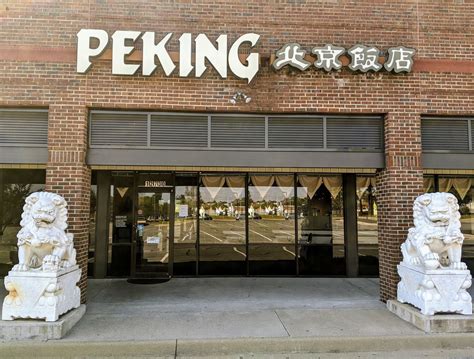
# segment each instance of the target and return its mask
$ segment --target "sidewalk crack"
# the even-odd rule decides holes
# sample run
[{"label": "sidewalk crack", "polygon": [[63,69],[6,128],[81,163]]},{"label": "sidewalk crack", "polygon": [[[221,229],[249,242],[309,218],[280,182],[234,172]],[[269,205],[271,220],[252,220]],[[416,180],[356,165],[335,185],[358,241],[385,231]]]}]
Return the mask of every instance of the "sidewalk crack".
[{"label": "sidewalk crack", "polygon": [[278,319],[285,330],[287,334],[288,338],[289,337],[291,336],[285,325],[279,316],[276,310],[274,310],[275,313]]}]

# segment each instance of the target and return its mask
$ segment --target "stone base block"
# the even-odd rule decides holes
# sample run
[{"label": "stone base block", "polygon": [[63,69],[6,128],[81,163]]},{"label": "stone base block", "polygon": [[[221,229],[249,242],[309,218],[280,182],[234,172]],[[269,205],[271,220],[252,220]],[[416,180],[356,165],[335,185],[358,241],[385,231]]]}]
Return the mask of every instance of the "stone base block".
[{"label": "stone base block", "polygon": [[409,303],[420,309],[422,314],[428,315],[432,315],[436,313],[456,313],[468,315],[472,315],[472,298],[466,289],[470,287],[472,282],[472,278],[469,270],[438,269],[434,270],[427,270],[421,267],[406,264],[402,262],[398,266],[398,273],[402,280],[398,283],[397,298],[401,303]]},{"label": "stone base block", "polygon": [[4,300],[2,314],[2,320],[12,320],[21,318],[26,319],[44,319],[47,321],[54,321],[58,320],[59,316],[74,308],[80,307],[80,290],[77,284],[80,278],[81,271],[77,265],[60,272],[45,272],[41,271],[33,272],[24,272],[10,271],[7,277],[4,278],[5,287],[9,292]]},{"label": "stone base block", "polygon": [[77,308],[70,311],[66,314],[60,317],[58,321],[54,322],[49,322],[34,320],[0,321],[0,341],[25,340],[34,340],[45,341],[55,339],[60,339],[63,337],[76,325],[86,312],[86,305],[82,304]]},{"label": "stone base block", "polygon": [[386,302],[388,310],[407,322],[408,322],[427,333],[470,333],[474,332],[474,316],[472,315],[447,314],[425,315],[420,312],[420,310],[408,304],[401,303],[396,300],[390,300]]}]

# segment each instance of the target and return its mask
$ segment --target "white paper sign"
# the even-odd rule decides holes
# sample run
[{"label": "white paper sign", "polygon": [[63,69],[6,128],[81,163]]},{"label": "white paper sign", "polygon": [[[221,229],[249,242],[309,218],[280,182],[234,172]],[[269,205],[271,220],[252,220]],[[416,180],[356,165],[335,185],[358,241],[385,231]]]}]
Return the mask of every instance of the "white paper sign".
[{"label": "white paper sign", "polygon": [[188,205],[180,205],[179,212],[178,216],[181,217],[188,217]]},{"label": "white paper sign", "polygon": [[158,236],[153,237],[153,236],[151,237],[147,237],[146,239],[146,243],[149,244],[159,244],[161,240],[162,239]]}]

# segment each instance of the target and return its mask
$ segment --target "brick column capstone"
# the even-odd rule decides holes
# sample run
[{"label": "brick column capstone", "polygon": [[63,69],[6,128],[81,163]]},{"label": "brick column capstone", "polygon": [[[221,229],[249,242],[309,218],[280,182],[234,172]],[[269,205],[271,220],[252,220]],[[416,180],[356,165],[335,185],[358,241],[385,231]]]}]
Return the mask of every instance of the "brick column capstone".
[{"label": "brick column capstone", "polygon": [[385,168],[377,174],[378,227],[379,240],[380,300],[385,301],[396,298],[398,280],[397,267],[401,259],[400,245],[406,238],[409,229],[412,225],[412,209],[414,199],[423,192],[423,171],[421,161],[421,125],[419,113],[392,112],[387,114],[384,124],[385,148]]},{"label": "brick column capstone", "polygon": [[87,108],[76,104],[54,104],[49,107],[48,128],[48,160],[46,176],[46,190],[62,195],[68,203],[68,231],[74,234],[74,244],[77,254],[77,262],[82,271],[79,286],[81,290],[81,302],[85,304],[87,293],[87,274],[90,198],[91,170],[86,166],[87,136]]}]

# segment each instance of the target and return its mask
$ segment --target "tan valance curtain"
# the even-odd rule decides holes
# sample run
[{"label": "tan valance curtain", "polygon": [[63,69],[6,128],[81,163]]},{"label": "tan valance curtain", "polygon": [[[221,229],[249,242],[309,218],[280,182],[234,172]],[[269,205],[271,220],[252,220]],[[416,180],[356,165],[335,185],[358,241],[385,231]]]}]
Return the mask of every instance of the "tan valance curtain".
[{"label": "tan valance curtain", "polygon": [[294,179],[292,175],[278,175],[274,177],[276,182],[279,187],[293,187],[294,185],[293,181]]},{"label": "tan valance curtain", "polygon": [[234,195],[236,199],[244,197],[245,185],[245,177],[243,176],[226,176],[225,179],[228,187],[232,192]]},{"label": "tan valance curtain", "polygon": [[260,175],[258,176],[250,176],[251,182],[261,197],[263,200],[272,186],[276,178],[272,175]]},{"label": "tan valance curtain", "polygon": [[282,192],[284,196],[284,198],[288,198],[293,192],[294,184],[294,177],[291,175],[278,175],[274,177],[277,184]]},{"label": "tan valance curtain", "polygon": [[423,179],[423,190],[425,193],[429,192],[430,188],[433,187],[434,181],[433,177],[426,177],[424,178]]},{"label": "tan valance curtain", "polygon": [[319,176],[299,175],[298,178],[300,184],[307,189],[307,194],[310,199],[312,199],[317,191],[321,185],[323,181],[321,177]]},{"label": "tan valance curtain", "polygon": [[337,198],[338,195],[342,189],[342,176],[323,176],[323,182],[325,186],[331,194],[332,198]]},{"label": "tan valance curtain", "polygon": [[472,182],[470,178],[453,178],[452,180],[452,184],[458,193],[461,199],[464,199],[467,194],[471,188]]},{"label": "tan valance curtain", "polygon": [[213,201],[216,197],[221,188],[224,186],[226,179],[224,176],[202,176],[202,181],[205,187],[209,193]]},{"label": "tan valance curtain", "polygon": [[452,178],[439,178],[439,191],[442,192],[449,192],[453,184],[453,182]]},{"label": "tan valance curtain", "polygon": [[356,194],[359,200],[360,200],[365,192],[368,188],[371,183],[371,178],[369,177],[357,177],[356,180]]},{"label": "tan valance curtain", "polygon": [[228,187],[235,188],[245,188],[245,177],[243,176],[226,176],[225,179]]}]

